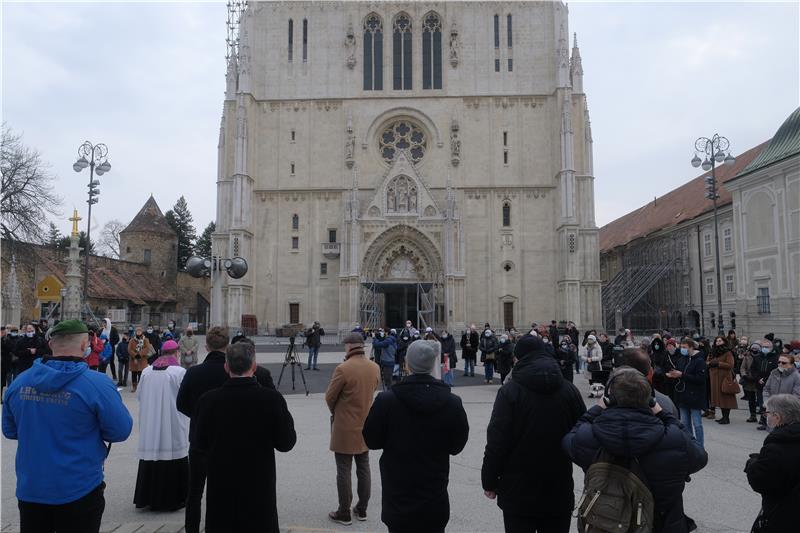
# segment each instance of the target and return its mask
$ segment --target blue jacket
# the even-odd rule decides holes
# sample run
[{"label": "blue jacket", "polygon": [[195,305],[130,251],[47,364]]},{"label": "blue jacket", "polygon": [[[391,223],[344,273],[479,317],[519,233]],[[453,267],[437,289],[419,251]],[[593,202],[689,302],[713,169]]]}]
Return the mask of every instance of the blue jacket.
[{"label": "blue jacket", "polygon": [[113,383],[106,375],[89,370],[86,363],[69,360],[51,359],[44,362],[39,358],[31,368],[13,381],[6,391],[3,406],[2,430],[5,437],[19,441],[16,455],[17,497],[20,501],[54,505],[71,502],[85,496],[103,482],[103,464],[107,452],[105,442],[120,442],[126,440],[131,433],[133,421]]},{"label": "blue jacket", "polygon": [[380,349],[380,366],[394,366],[395,362],[397,346],[397,339],[392,335],[388,335],[382,340],[374,339],[372,344],[376,348]]}]

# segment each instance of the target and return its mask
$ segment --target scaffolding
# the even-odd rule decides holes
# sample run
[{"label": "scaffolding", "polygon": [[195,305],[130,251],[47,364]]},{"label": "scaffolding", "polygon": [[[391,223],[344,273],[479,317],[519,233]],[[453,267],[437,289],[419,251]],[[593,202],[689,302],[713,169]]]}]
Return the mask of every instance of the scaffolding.
[{"label": "scaffolding", "polygon": [[[684,235],[680,237],[647,241],[634,245],[623,251],[621,268],[602,288],[602,307],[606,329],[610,332],[620,325],[637,330],[650,330],[684,327],[684,314],[692,308],[686,294],[689,273],[688,262],[688,244]],[[622,324],[616,323],[618,317],[622,319]]]},{"label": "scaffolding", "polygon": [[415,293],[417,326],[421,331],[428,327],[438,329],[442,326],[444,302],[444,283],[441,275],[436,275],[432,281],[419,280],[410,282],[378,281],[371,279],[362,280],[359,293],[359,310],[360,324],[366,329],[376,329],[389,324],[384,324],[384,314],[379,301],[379,294],[386,292],[399,284],[413,286]]}]

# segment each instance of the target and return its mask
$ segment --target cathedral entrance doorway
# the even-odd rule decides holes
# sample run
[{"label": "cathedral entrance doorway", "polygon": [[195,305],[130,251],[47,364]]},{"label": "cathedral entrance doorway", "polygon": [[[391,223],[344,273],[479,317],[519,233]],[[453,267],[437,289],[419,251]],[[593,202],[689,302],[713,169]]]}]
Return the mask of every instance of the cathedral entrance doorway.
[{"label": "cathedral entrance doorway", "polygon": [[390,283],[382,287],[384,298],[384,325],[389,328],[394,328],[399,329],[405,326],[405,320],[410,320],[415,327],[418,327],[417,313],[418,311],[418,296],[417,292],[418,288],[417,284],[407,283],[398,284]]},{"label": "cathedral entrance doorway", "polygon": [[361,283],[362,289],[360,299],[361,321],[366,328],[385,327],[399,329],[403,327],[409,319],[416,328],[435,327],[437,309],[442,313],[444,292],[441,273],[441,259],[435,245],[417,229],[402,225],[397,225],[384,232],[372,243],[364,257],[364,265]]}]

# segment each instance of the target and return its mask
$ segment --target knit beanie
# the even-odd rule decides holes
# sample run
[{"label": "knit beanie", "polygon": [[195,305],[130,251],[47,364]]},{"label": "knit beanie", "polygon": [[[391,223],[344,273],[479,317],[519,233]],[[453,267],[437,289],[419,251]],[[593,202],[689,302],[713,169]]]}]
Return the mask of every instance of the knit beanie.
[{"label": "knit beanie", "polygon": [[521,359],[525,356],[533,352],[544,350],[544,344],[540,337],[528,334],[521,337],[517,342],[514,349],[514,355],[517,359]]},{"label": "knit beanie", "polygon": [[430,374],[433,370],[437,361],[437,355],[432,343],[424,340],[418,340],[411,343],[408,348],[406,354],[406,362],[409,370],[414,374]]}]

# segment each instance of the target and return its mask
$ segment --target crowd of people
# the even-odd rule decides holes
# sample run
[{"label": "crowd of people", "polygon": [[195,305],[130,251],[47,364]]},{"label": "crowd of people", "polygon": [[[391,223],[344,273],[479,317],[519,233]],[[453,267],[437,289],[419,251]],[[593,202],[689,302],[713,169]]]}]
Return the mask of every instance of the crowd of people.
[{"label": "crowd of people", "polygon": [[[569,532],[574,511],[581,531],[646,531],[683,533],[697,527],[682,509],[684,484],[708,462],[702,430],[704,416],[727,425],[740,393],[749,402],[750,420],[769,430],[761,452],[751,454],[745,465],[747,481],[762,497],[762,510],[753,526],[758,533],[791,531],[794,506],[800,499],[800,343],[785,345],[771,334],[754,342],[733,333],[710,340],[690,334],[678,339],[663,331],[637,342],[629,330],[620,330],[613,341],[603,332],[587,331],[581,338],[574,324],[533,325],[524,335],[512,330],[498,335],[487,323],[480,333],[473,324],[462,332],[460,343],[465,377],[474,377],[478,360],[483,364],[486,385],[501,378],[487,431],[480,481],[485,495],[501,508],[506,532]],[[138,404],[138,470],[132,503],[158,512],[185,509],[185,531],[200,532],[202,496],[206,494],[205,532],[279,531],[276,486],[275,451],[289,452],[298,441],[292,416],[267,369],[256,364],[254,342],[241,334],[230,339],[223,328],[210,328],[205,337],[206,358],[198,362],[198,342],[188,330],[179,336],[172,323],[161,335],[155,328],[131,328],[120,336],[108,321],[94,330],[78,320],[65,320],[48,329],[27,324],[22,338],[18,328],[3,328],[3,354],[13,353],[10,382],[3,398],[3,434],[18,441],[16,470],[22,532],[98,531],[105,505],[103,463],[114,443],[128,439],[134,423],[119,393],[129,372]],[[363,330],[344,336],[345,358],[334,371],[324,397],[331,416],[330,449],[334,456],[338,504],[328,518],[341,525],[367,520],[371,488],[369,450],[381,450],[382,520],[391,532],[444,532],[449,520],[449,458],[462,452],[469,439],[469,422],[460,397],[453,393],[456,341],[448,331],[418,331],[409,320],[400,331],[377,329],[368,350]],[[322,330],[318,323],[305,332],[311,370],[316,366]],[[596,403],[588,408],[573,378],[586,371]],[[583,497],[575,501],[572,463],[585,470]],[[355,505],[352,483],[352,464],[356,465]]]}]

